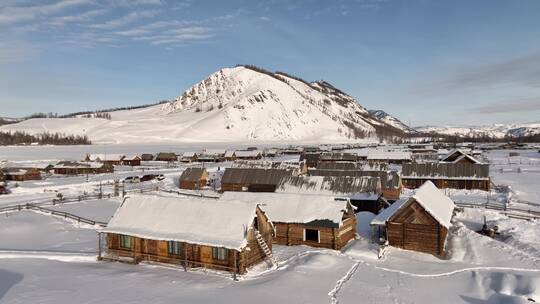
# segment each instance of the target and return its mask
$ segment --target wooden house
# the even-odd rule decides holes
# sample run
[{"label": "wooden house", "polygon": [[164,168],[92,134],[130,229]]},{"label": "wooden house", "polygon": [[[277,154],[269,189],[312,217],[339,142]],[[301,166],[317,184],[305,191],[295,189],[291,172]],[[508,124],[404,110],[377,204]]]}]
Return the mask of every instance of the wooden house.
[{"label": "wooden house", "polygon": [[407,151],[388,151],[376,149],[373,149],[368,151],[367,158],[368,161],[385,162],[397,164],[401,164],[411,162],[411,152]]},{"label": "wooden house", "polygon": [[442,157],[441,162],[445,162],[459,164],[482,164],[482,162],[460,149],[456,149],[451,151],[446,155]]},{"label": "wooden house", "polygon": [[123,160],[125,156],[126,155],[120,154],[88,154],[85,159],[86,162],[96,162],[107,163],[111,165],[122,165]]},{"label": "wooden house", "polygon": [[358,177],[343,176],[339,177],[331,176],[292,176],[283,178],[276,189],[276,193],[289,193],[328,196],[335,198],[348,200],[356,208],[356,212],[367,211],[378,214],[381,209],[386,208],[389,204],[382,196],[381,182],[379,177],[370,177],[366,176]]},{"label": "wooden house", "polygon": [[158,153],[155,159],[157,161],[171,162],[175,162],[179,159],[178,158],[176,154],[172,152],[162,152]]},{"label": "wooden house", "polygon": [[261,204],[261,208],[266,214],[273,224],[275,231],[273,242],[280,245],[305,245],[339,250],[349,242],[355,238],[356,230],[356,218],[353,207],[347,200],[335,200],[332,196],[280,193],[237,193],[230,192],[224,194],[221,199],[225,201],[243,201]]},{"label": "wooden house", "polygon": [[186,168],[180,176],[179,181],[179,187],[182,189],[196,190],[201,189],[207,185],[209,179],[209,175],[206,169],[202,168]]},{"label": "wooden house", "polygon": [[32,168],[4,168],[2,169],[4,176],[5,180],[12,181],[20,181],[37,180],[42,180],[41,173],[38,169]]},{"label": "wooden house", "polygon": [[55,174],[70,175],[95,174],[111,173],[114,172],[114,166],[109,163],[89,162],[80,162],[66,161],[62,161],[53,166],[53,171]]},{"label": "wooden house", "polygon": [[125,155],[123,159],[122,160],[122,164],[128,166],[140,166],[141,164],[142,159],[140,156],[136,155]]},{"label": "wooden house", "polygon": [[447,235],[450,227],[454,209],[454,204],[452,200],[446,196],[432,183],[428,181],[418,188],[413,196],[409,198],[403,198],[397,201],[374,218],[371,223],[373,236],[379,241],[387,240],[389,245],[409,250],[418,251],[432,254],[439,257],[444,257],[444,253]]},{"label": "wooden house", "polygon": [[180,161],[185,163],[189,163],[197,161],[197,153],[195,152],[184,152],[180,158]]},{"label": "wooden house", "polygon": [[154,159],[154,155],[149,153],[145,153],[141,154],[141,160],[144,161],[153,161]]},{"label": "wooden house", "polygon": [[400,177],[398,173],[394,171],[382,171],[360,170],[328,170],[312,169],[307,171],[310,176],[346,176],[359,177],[364,176],[379,177],[381,181],[382,193],[383,197],[388,200],[393,201],[399,199],[402,189],[402,185]]},{"label": "wooden house", "polygon": [[[208,268],[244,274],[248,268],[264,260],[271,255],[272,228],[267,217],[258,204],[241,202],[226,202],[214,199],[166,197],[143,195],[134,195],[125,199],[106,227],[99,232],[100,249],[105,247],[105,253],[100,251],[98,259],[126,261],[137,263],[144,261],[166,263],[185,268]],[[103,234],[106,240],[103,247]]]},{"label": "wooden house", "polygon": [[248,150],[246,151],[235,151],[234,156],[235,154],[235,159],[248,160],[258,160],[262,158],[262,154],[261,151],[255,150]]},{"label": "wooden house", "polygon": [[402,165],[401,179],[404,187],[413,189],[421,186],[427,181],[431,181],[439,188],[468,189],[477,189],[489,191],[490,187],[489,164],[452,163],[413,163]]},{"label": "wooden house", "polygon": [[7,186],[5,182],[5,176],[1,169],[0,172],[0,194],[6,194],[8,193],[7,188]]},{"label": "wooden house", "polygon": [[321,159],[321,154],[319,153],[309,153],[305,152],[300,155],[300,161],[304,161],[306,164],[308,168],[317,168]]},{"label": "wooden house", "polygon": [[326,152],[321,154],[320,158],[320,162],[334,162],[341,161],[339,162],[346,161],[350,161],[354,162],[358,161],[358,159],[357,155],[351,153],[339,152]]},{"label": "wooden house", "polygon": [[225,160],[228,161],[234,161],[236,159],[235,152],[234,150],[227,150],[224,156]]},{"label": "wooden house", "polygon": [[291,176],[293,171],[280,169],[270,169],[248,168],[226,168],[221,180],[221,191],[236,191],[259,192],[274,192],[281,179],[286,176]]}]

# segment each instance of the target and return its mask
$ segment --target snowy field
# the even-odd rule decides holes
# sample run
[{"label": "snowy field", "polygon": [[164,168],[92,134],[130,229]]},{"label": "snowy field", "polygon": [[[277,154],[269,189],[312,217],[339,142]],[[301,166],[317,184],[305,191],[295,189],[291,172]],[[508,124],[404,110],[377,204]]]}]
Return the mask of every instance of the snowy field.
[{"label": "snowy field", "polygon": [[[379,259],[379,247],[369,241],[369,222],[374,215],[364,212],[358,215],[358,239],[341,251],[300,247],[273,246],[278,268],[272,268],[264,263],[257,265],[236,282],[226,273],[200,270],[185,272],[181,269],[152,264],[133,265],[96,261],[97,237],[94,226],[33,210],[12,211],[0,213],[0,303],[242,303],[255,301],[263,303],[530,303],[527,299],[540,300],[540,221],[509,218],[500,211],[481,208],[465,208],[454,217],[447,245],[448,258],[439,259],[429,255],[391,248]],[[508,150],[489,152],[487,156],[492,164],[492,176],[496,185],[510,185],[509,193],[450,190],[446,192],[455,200],[480,205],[488,200],[502,204],[510,197],[510,206],[537,208],[540,204],[540,154],[535,151],[520,151],[520,158],[508,160]],[[126,171],[90,177],[49,178],[41,181],[21,183],[11,194],[0,196],[0,206],[50,201],[60,192],[67,196],[98,192],[100,182],[105,193],[111,192],[113,187],[104,185],[113,179],[143,173]],[[44,207],[98,221],[107,221],[122,201],[118,198],[105,198]],[[21,161],[31,161],[71,157],[78,160],[86,148],[34,147],[21,147],[18,153],[1,147],[0,158]],[[184,167],[164,168],[151,171],[164,174],[166,179],[159,184],[161,188],[176,189],[177,179]],[[475,233],[483,224],[485,216],[489,226],[498,225],[500,235],[491,238]],[[111,152],[126,152],[124,147],[110,146]],[[155,151],[141,146],[136,152]]]}]

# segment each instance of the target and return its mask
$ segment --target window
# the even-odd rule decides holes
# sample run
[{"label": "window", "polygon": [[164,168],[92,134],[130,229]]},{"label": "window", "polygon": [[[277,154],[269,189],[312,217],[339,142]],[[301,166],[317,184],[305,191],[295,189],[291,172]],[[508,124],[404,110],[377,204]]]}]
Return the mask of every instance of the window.
[{"label": "window", "polygon": [[176,255],[180,256],[181,254],[182,244],[181,242],[173,241],[168,241],[168,254],[172,255]]},{"label": "window", "polygon": [[259,230],[258,219],[256,216],[254,219],[253,225],[256,230]]},{"label": "window", "polygon": [[320,242],[319,237],[319,230],[315,229],[304,229],[304,241],[309,241]]},{"label": "window", "polygon": [[224,248],[220,248],[214,247],[212,249],[212,257],[214,260],[218,260],[222,261],[227,260],[228,254],[228,249]]},{"label": "window", "polygon": [[124,235],[120,235],[120,247],[126,249],[131,249],[132,247],[132,237],[130,236]]}]

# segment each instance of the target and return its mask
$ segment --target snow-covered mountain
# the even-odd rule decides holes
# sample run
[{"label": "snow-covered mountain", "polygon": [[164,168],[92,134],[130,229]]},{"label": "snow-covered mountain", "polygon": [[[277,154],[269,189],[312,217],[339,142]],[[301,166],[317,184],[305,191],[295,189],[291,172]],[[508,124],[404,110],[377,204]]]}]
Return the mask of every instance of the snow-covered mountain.
[{"label": "snow-covered mountain", "polygon": [[423,126],[414,128],[419,132],[436,133],[450,135],[455,135],[473,137],[480,137],[485,135],[490,137],[501,138],[507,136],[512,137],[516,137],[540,134],[540,123],[527,123],[525,124],[498,124],[474,126]]},{"label": "snow-covered mountain", "polygon": [[416,133],[416,130],[408,126],[401,121],[395,117],[382,110],[369,110],[369,113],[380,120],[398,129],[402,130],[407,133]]},{"label": "snow-covered mountain", "polygon": [[250,66],[238,66],[219,70],[188,89],[180,96],[168,103],[137,109],[110,112],[111,119],[81,117],[57,119],[31,119],[15,124],[0,127],[0,130],[20,130],[32,133],[39,133],[44,131],[77,134],[86,134],[94,142],[134,143],[139,142],[217,142],[232,141],[236,142],[267,141],[340,142],[359,139],[374,140],[379,136],[400,135],[403,131],[372,115],[353,98],[324,81],[309,83],[283,73],[273,73]]}]

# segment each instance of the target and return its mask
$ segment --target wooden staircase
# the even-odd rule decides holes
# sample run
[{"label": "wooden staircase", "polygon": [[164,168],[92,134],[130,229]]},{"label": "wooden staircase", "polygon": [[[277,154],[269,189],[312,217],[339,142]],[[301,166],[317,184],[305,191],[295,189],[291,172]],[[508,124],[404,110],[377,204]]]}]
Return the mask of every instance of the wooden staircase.
[{"label": "wooden staircase", "polygon": [[256,239],[259,245],[268,259],[269,259],[273,266],[277,266],[277,263],[273,256],[272,252],[266,243],[266,242],[260,233],[256,228],[255,231],[254,229]]}]

